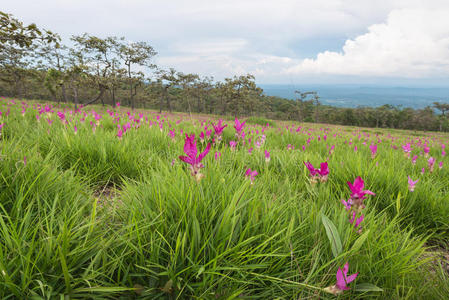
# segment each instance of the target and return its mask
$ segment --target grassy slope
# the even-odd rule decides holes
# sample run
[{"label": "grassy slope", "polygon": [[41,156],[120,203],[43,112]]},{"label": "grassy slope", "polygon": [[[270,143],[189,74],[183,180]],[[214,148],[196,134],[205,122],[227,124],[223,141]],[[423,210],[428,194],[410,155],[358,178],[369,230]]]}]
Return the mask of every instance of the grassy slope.
[{"label": "grassy slope", "polygon": [[[441,156],[441,141],[448,145],[448,136],[400,131],[302,124],[302,131],[286,129],[289,123],[277,123],[277,127],[265,131],[266,141],[262,148],[248,152],[248,145],[239,144],[235,152],[224,146],[235,139],[231,121],[225,130],[222,143],[213,147],[204,161],[204,178],[198,183],[192,178],[188,169],[177,157],[183,154],[184,139],[180,131],[199,134],[203,128],[196,119],[207,119],[207,116],[168,115],[161,131],[158,124],[149,127],[149,121],[156,122],[157,113],[145,112],[139,128],[130,128],[119,141],[114,121],[101,107],[87,107],[103,114],[93,133],[91,122],[96,123],[91,113],[81,122],[82,115],[66,114],[69,124],[63,125],[56,113],[42,114],[38,123],[32,102],[22,117],[20,104],[4,99],[0,103],[2,129],[0,173],[0,298],[53,298],[59,295],[69,295],[74,298],[121,298],[163,299],[194,298],[205,299],[252,298],[272,299],[335,298],[320,289],[335,284],[335,272],[348,260],[350,273],[359,272],[358,278],[340,298],[355,299],[387,298],[432,299],[446,298],[449,291],[449,280],[440,260],[435,261],[429,245],[445,246],[449,229],[448,158]],[[356,234],[339,199],[347,199],[350,193],[346,183],[360,175],[375,194],[367,199],[362,235]],[[421,174],[421,168],[427,166],[427,159],[420,154],[420,148],[415,146],[413,154],[420,155],[414,166],[401,150],[401,145],[414,138],[429,141],[431,155],[444,162],[444,168]],[[329,181],[311,185],[303,161],[311,161],[315,166],[329,158]],[[322,221],[323,214],[335,224],[342,243],[341,253],[334,255]],[[355,292],[365,282],[381,287],[383,292]],[[247,130],[253,141],[261,135],[261,125],[250,125]],[[247,167],[259,171],[252,186],[243,174]],[[407,190],[407,175],[420,180],[413,194]],[[378,140],[376,133],[382,141],[373,160],[367,145]],[[121,125],[129,121],[125,109],[120,109]],[[265,163],[263,150],[271,151],[271,162]],[[177,130],[175,140],[168,136],[169,128]],[[219,160],[213,159],[216,151],[222,152]],[[336,149],[330,156],[328,148],[333,145]],[[295,145],[295,150],[287,150],[287,144]]]}]

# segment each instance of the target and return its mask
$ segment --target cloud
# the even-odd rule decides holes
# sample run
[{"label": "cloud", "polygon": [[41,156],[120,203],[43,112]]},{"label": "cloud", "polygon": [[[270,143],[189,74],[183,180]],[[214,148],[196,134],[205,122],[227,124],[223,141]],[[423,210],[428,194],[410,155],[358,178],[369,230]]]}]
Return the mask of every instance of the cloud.
[{"label": "cloud", "polygon": [[35,22],[40,26],[59,32],[67,41],[71,34],[89,33],[103,37],[113,35],[124,36],[129,40],[149,42],[158,53],[154,60],[164,68],[172,67],[183,72],[196,73],[206,76],[212,75],[217,79],[245,73],[255,74],[260,82],[287,82],[307,78],[318,81],[322,78],[352,76],[356,77],[371,76],[427,77],[447,74],[446,55],[447,46],[445,38],[448,34],[448,0],[322,0],[308,1],[286,0],[226,0],[190,0],[155,1],[141,0],[39,0],[17,0],[2,2],[2,10],[13,14],[26,23]]},{"label": "cloud", "polygon": [[389,13],[386,22],[369,26],[368,32],[353,39],[348,39],[340,52],[326,51],[319,53],[316,58],[306,59],[297,64],[285,69],[286,74],[323,74],[369,76],[384,76],[414,78],[436,77],[449,75],[449,17],[449,11],[448,6],[437,9],[419,8],[405,9],[396,9]]}]

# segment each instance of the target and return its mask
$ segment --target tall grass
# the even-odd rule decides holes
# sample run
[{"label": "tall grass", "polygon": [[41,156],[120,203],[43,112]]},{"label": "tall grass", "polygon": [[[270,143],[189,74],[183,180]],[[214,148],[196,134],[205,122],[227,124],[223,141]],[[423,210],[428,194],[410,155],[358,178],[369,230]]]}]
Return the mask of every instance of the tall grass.
[{"label": "tall grass", "polygon": [[[323,289],[334,284],[336,271],[349,261],[350,273],[360,272],[357,279],[339,299],[445,299],[449,292],[449,278],[439,251],[447,248],[449,227],[448,158],[441,156],[441,143],[449,144],[447,136],[423,135],[431,147],[430,154],[444,163],[443,168],[421,174],[421,168],[427,168],[427,160],[416,146],[413,154],[420,155],[415,166],[403,155],[400,145],[415,137],[407,132],[393,131],[380,135],[368,130],[301,124],[301,130],[286,124],[266,128],[248,123],[246,130],[253,142],[239,143],[235,151],[228,147],[229,141],[236,140],[231,122],[224,132],[222,142],[214,146],[204,160],[203,179],[198,183],[178,156],[183,154],[184,136],[179,132],[200,134],[205,124],[197,121],[175,116],[159,119],[165,120],[161,130],[154,113],[145,112],[141,119],[119,139],[115,120],[100,107],[93,108],[103,116],[97,126],[89,106],[85,114],[65,112],[68,124],[58,120],[57,111],[39,114],[39,108],[30,102],[23,117],[21,103],[2,98],[0,106],[2,117],[0,175],[0,298],[5,299],[212,299],[333,299]],[[367,199],[362,231],[359,235],[348,221],[348,214],[339,200],[349,198],[350,191],[346,183],[361,175],[370,190],[377,194]],[[328,159],[330,173],[328,182],[312,184],[303,162],[309,161],[316,165]],[[334,226],[342,247],[336,253],[323,222],[327,218]],[[407,190],[407,175],[420,180],[414,192]],[[378,152],[373,159],[367,145],[379,138]],[[248,167],[259,172],[253,183],[243,175]],[[261,150],[254,146],[254,139],[267,136]],[[120,110],[120,125],[129,121],[125,110]],[[270,151],[271,161],[265,162],[264,150]],[[177,131],[174,140],[168,136],[169,129]],[[201,150],[207,145],[197,142]],[[222,155],[216,161],[214,152]],[[295,150],[286,149],[289,143]],[[392,141],[388,134],[398,138]],[[332,144],[336,149],[329,153]]]}]

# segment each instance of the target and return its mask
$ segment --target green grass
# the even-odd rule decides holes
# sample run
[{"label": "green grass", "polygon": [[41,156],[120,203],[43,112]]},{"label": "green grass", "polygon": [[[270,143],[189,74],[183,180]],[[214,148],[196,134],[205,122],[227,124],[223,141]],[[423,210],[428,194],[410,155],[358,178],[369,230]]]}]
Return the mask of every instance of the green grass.
[{"label": "green grass", "polygon": [[[161,131],[154,112],[144,112],[138,128],[131,128],[119,139],[113,118],[101,107],[88,107],[84,111],[88,115],[66,113],[67,125],[60,121],[56,113],[43,113],[37,122],[38,109],[30,102],[23,117],[20,102],[1,99],[0,103],[1,123],[5,124],[1,132],[0,168],[0,299],[219,299],[331,299],[338,298],[322,290],[334,284],[337,269],[349,261],[349,274],[359,272],[358,277],[338,299],[449,299],[449,278],[440,251],[448,251],[449,235],[449,158],[441,156],[441,143],[449,144],[447,135],[419,133],[422,141],[426,139],[431,147],[430,154],[444,163],[443,168],[421,174],[421,168],[427,168],[427,160],[416,145],[411,155],[420,155],[415,166],[402,152],[401,145],[417,137],[411,132],[309,124],[276,124],[269,120],[251,117],[247,122],[247,136],[253,140],[267,136],[262,148],[240,142],[235,151],[228,149],[229,141],[236,139],[232,121],[228,121],[221,144],[214,145],[204,160],[203,178],[199,183],[191,176],[187,165],[177,158],[183,154],[184,138],[179,132],[200,134],[206,125],[181,115],[168,116]],[[354,229],[340,200],[349,198],[350,192],[346,182],[353,181],[359,175],[365,180],[366,188],[377,194],[365,200],[363,231],[359,235]],[[328,159],[330,172],[328,182],[311,184],[303,161],[310,161],[316,166]],[[341,247],[332,244],[323,222],[324,215],[335,225],[331,232]],[[377,141],[376,133],[381,140],[376,157],[372,159],[367,145]],[[253,184],[243,175],[248,167],[259,172]],[[407,175],[419,180],[414,193],[407,190]],[[103,116],[93,132],[91,121],[95,124],[92,108]],[[383,291],[360,291],[366,282],[376,286]],[[126,110],[119,109],[121,126],[129,121]],[[167,134],[172,128],[177,132],[174,141]],[[271,161],[265,162],[264,150],[270,151]],[[215,161],[214,152],[221,152],[221,158]],[[336,149],[330,156],[328,148],[333,145]],[[294,145],[294,150],[287,150],[287,144]],[[197,143],[201,151],[206,144]],[[261,131],[267,122],[271,127]]]}]

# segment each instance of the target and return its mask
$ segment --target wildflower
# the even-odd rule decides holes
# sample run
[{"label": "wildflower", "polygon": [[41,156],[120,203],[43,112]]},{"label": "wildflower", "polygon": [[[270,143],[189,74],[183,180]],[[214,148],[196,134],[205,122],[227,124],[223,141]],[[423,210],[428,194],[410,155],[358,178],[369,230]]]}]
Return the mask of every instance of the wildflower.
[{"label": "wildflower", "polygon": [[184,147],[184,151],[187,156],[179,156],[179,159],[186,163],[190,165],[191,171],[191,175],[198,181],[204,176],[198,171],[205,166],[201,162],[203,158],[207,155],[210,149],[211,145],[210,143],[206,146],[205,150],[197,156],[198,150],[196,145],[195,136],[193,133],[190,137],[186,134],[185,144]]},{"label": "wildflower", "polygon": [[423,149],[423,150],[425,154],[425,157],[427,157],[430,151],[430,149],[426,144],[424,148]]},{"label": "wildflower", "polygon": [[415,165],[418,158],[417,154],[416,156],[415,154],[412,159],[412,164]]},{"label": "wildflower", "polygon": [[352,218],[349,222],[352,224],[354,224],[354,228],[356,229],[359,228],[357,232],[361,234],[362,228],[360,225],[363,220],[364,220],[364,216],[363,214],[358,218],[356,220],[356,213],[354,210],[352,213]]},{"label": "wildflower", "polygon": [[376,194],[368,190],[363,190],[364,186],[364,182],[361,178],[360,176],[355,179],[354,183],[348,182],[347,183],[351,191],[350,199],[348,200],[350,205],[355,207],[357,211],[358,210],[362,209],[366,206],[363,204],[363,200],[366,199],[366,195],[374,195]]},{"label": "wildflower", "polygon": [[371,155],[372,159],[374,159],[376,155],[377,151],[377,145],[375,144],[370,145],[369,147],[371,151]]},{"label": "wildflower", "polygon": [[246,122],[245,120],[242,124],[236,117],[235,122],[234,129],[235,127],[237,137],[241,137],[243,128],[244,128]]},{"label": "wildflower", "polygon": [[351,207],[350,200],[345,201],[343,198],[341,201],[343,205],[344,205],[346,210],[349,211],[351,210]]},{"label": "wildflower", "polygon": [[252,147],[248,149],[248,153],[251,154],[252,154],[253,148]]},{"label": "wildflower", "polygon": [[236,141],[231,141],[229,142],[231,150],[234,151],[236,147],[237,143]]},{"label": "wildflower", "polygon": [[220,159],[221,155],[221,153],[219,152],[215,152],[215,160],[216,160]]},{"label": "wildflower", "polygon": [[435,160],[435,158],[431,157],[430,157],[428,161],[429,172],[430,171],[432,173],[434,168]]},{"label": "wildflower", "polygon": [[74,133],[76,136],[78,129],[76,125],[74,125]]},{"label": "wildflower", "polygon": [[343,269],[339,268],[337,271],[336,276],[336,284],[332,286],[325,288],[324,290],[329,293],[336,295],[338,294],[342,294],[345,290],[349,290],[350,289],[347,285],[352,282],[356,279],[359,273],[358,272],[354,274],[348,276],[347,274],[349,269],[349,264],[346,262]]},{"label": "wildflower", "polygon": [[123,130],[122,129],[118,129],[117,134],[117,138],[118,136],[119,140],[121,140],[123,135]]},{"label": "wildflower", "polygon": [[213,128],[214,128],[216,140],[221,142],[223,130],[228,126],[227,124],[223,125],[223,120],[220,119],[216,125],[212,123]]},{"label": "wildflower", "polygon": [[265,159],[266,163],[269,163],[270,161],[270,152],[266,150],[264,151],[265,155]]},{"label": "wildflower", "polygon": [[321,182],[326,182],[328,177],[329,171],[328,167],[328,163],[326,162],[321,163],[320,168],[321,169],[315,169],[311,163],[309,162],[304,162],[309,171],[309,173],[312,178],[312,183],[316,183],[316,179],[320,179]]},{"label": "wildflower", "polygon": [[169,134],[168,134],[171,139],[174,140],[175,136],[175,131],[173,130],[169,130]]},{"label": "wildflower", "polygon": [[442,169],[443,167],[443,162],[442,160],[439,164],[439,169]]},{"label": "wildflower", "polygon": [[245,176],[245,177],[249,177],[249,178],[251,182],[251,184],[253,184],[255,176],[258,175],[258,172],[255,170],[252,171],[249,167],[246,171]]},{"label": "wildflower", "polygon": [[410,192],[413,192],[415,188],[416,183],[420,180],[419,179],[415,181],[412,180],[410,176],[408,176],[408,186],[409,184],[408,188]]},{"label": "wildflower", "polygon": [[424,166],[421,170],[421,174],[424,174],[425,173],[425,169]]}]

